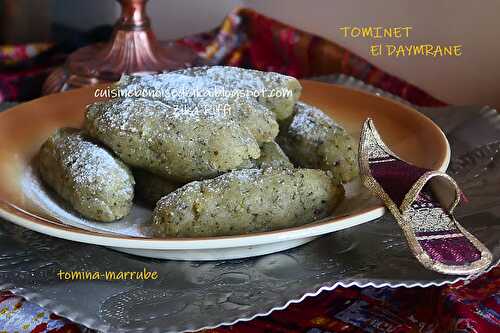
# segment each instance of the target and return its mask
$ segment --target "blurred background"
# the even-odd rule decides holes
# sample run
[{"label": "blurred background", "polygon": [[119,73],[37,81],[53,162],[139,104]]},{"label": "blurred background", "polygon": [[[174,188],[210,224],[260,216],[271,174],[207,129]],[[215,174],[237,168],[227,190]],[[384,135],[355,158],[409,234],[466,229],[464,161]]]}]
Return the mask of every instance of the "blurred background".
[{"label": "blurred background", "polygon": [[[149,0],[148,13],[152,21],[154,30],[159,40],[170,40],[215,28],[234,7],[243,6],[252,8],[265,15],[337,43],[371,62],[383,70],[419,87],[443,101],[457,105],[474,104],[500,106],[500,67],[496,64],[500,57],[500,43],[498,39],[500,32],[500,1],[488,0],[477,2],[462,0],[421,1],[401,0],[368,1],[358,0],[290,0],[286,1],[270,0]],[[113,0],[0,0],[0,44],[52,41],[63,38],[68,28],[84,31],[103,25],[112,25],[120,14],[120,6]],[[408,44],[462,44],[463,56],[438,58],[426,57],[371,57],[368,52],[370,45],[377,41],[366,39],[345,39],[339,29],[343,26],[413,26],[410,38],[392,42]]]}]

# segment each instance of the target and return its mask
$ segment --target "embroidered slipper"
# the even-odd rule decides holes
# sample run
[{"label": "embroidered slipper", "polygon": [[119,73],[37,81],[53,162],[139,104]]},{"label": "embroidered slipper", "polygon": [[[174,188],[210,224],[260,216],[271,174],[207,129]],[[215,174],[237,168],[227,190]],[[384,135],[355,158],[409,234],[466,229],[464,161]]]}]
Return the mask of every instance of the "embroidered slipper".
[{"label": "embroidered slipper", "polygon": [[371,119],[367,119],[364,124],[361,135],[359,150],[359,159],[361,179],[364,185],[384,202],[402,229],[411,250],[421,264],[427,268],[441,273],[462,275],[477,273],[488,267],[492,260],[492,255],[483,244],[460,225],[453,215],[453,211],[461,199],[462,194],[456,182],[448,175],[442,172],[424,169],[412,165],[402,160],[385,145],[377,131]]}]

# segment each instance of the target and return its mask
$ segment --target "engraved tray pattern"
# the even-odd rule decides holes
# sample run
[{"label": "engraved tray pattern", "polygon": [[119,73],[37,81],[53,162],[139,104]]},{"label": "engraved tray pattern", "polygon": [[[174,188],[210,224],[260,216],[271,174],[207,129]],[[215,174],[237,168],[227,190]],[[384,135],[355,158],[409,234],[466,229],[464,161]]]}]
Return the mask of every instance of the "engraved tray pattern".
[{"label": "engraved tray pattern", "polygon": [[[413,259],[397,226],[388,215],[377,221],[324,236],[308,244],[288,251],[250,259],[212,262],[192,262],[162,261],[125,255],[103,247],[66,241],[35,233],[8,223],[0,223],[0,289],[7,289],[62,316],[92,328],[107,332],[164,332],[187,331],[220,326],[263,316],[326,290],[332,290],[338,286],[411,287],[437,286],[475,277],[453,277],[425,270]],[[465,107],[461,108],[451,107],[438,109],[426,108],[419,109],[435,120],[446,132],[454,152],[462,152],[453,155],[450,172],[461,185],[471,202],[457,210],[457,215],[464,225],[489,247],[498,265],[500,255],[500,189],[497,185],[500,181],[500,126],[500,115],[491,108]],[[58,279],[56,273],[61,269],[65,271],[140,271],[144,269],[159,272],[160,279],[152,281],[105,282],[101,281],[64,282]],[[350,77],[335,76],[327,78],[329,82],[343,84],[387,97],[392,96]],[[471,130],[482,135],[470,137]]]}]

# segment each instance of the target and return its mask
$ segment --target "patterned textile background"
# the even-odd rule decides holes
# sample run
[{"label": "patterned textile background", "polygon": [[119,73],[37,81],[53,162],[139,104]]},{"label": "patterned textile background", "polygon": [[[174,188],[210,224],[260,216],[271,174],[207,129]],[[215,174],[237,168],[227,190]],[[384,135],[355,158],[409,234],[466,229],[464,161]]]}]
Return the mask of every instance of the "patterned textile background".
[{"label": "patterned textile background", "polygon": [[[404,288],[339,288],[312,298],[266,317],[227,327],[206,331],[204,333],[297,332],[316,333],[393,332],[397,333],[416,332],[452,332],[491,333],[500,332],[500,269],[498,267],[467,284],[459,283],[452,286],[408,289]],[[285,25],[247,9],[238,9],[230,13],[219,28],[213,31],[182,39],[177,42],[191,47],[213,64],[224,64],[280,72],[300,77],[339,73],[353,76],[421,106],[443,106],[444,104],[416,87],[379,70],[368,62],[331,42]],[[56,52],[61,46],[44,44],[0,46],[0,101],[19,101],[31,99],[40,95],[41,84],[49,71],[64,60],[65,52]],[[46,312],[41,308],[5,291],[0,291],[0,333],[29,332],[37,333],[92,332],[67,320]]]}]

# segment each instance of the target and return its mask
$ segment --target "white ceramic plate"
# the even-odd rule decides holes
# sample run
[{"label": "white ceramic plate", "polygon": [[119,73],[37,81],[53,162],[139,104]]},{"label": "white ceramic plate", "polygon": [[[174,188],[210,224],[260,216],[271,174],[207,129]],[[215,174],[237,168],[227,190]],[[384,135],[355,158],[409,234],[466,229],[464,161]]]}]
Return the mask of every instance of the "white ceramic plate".
[{"label": "white ceramic plate", "polygon": [[[384,207],[356,181],[346,185],[347,196],[332,216],[317,222],[298,227],[269,232],[234,236],[201,238],[151,238],[145,236],[151,211],[136,204],[130,215],[120,221],[111,223],[101,223],[84,219],[69,208],[63,201],[41,184],[32,165],[32,159],[45,139],[57,128],[66,126],[81,127],[85,105],[95,100],[93,87],[77,90],[45,97],[18,106],[0,114],[0,215],[9,221],[41,233],[69,240],[107,246],[126,253],[155,258],[186,260],[213,260],[249,257],[271,253],[295,247],[308,242],[319,236],[374,220],[384,214]],[[304,89],[301,99],[320,108],[340,122],[353,136],[358,136],[361,125],[366,117],[373,118],[384,139],[393,150],[406,160],[422,167],[446,170],[450,156],[449,146],[445,136],[433,122],[410,107],[390,100],[334,85],[309,81],[302,81]]]}]

